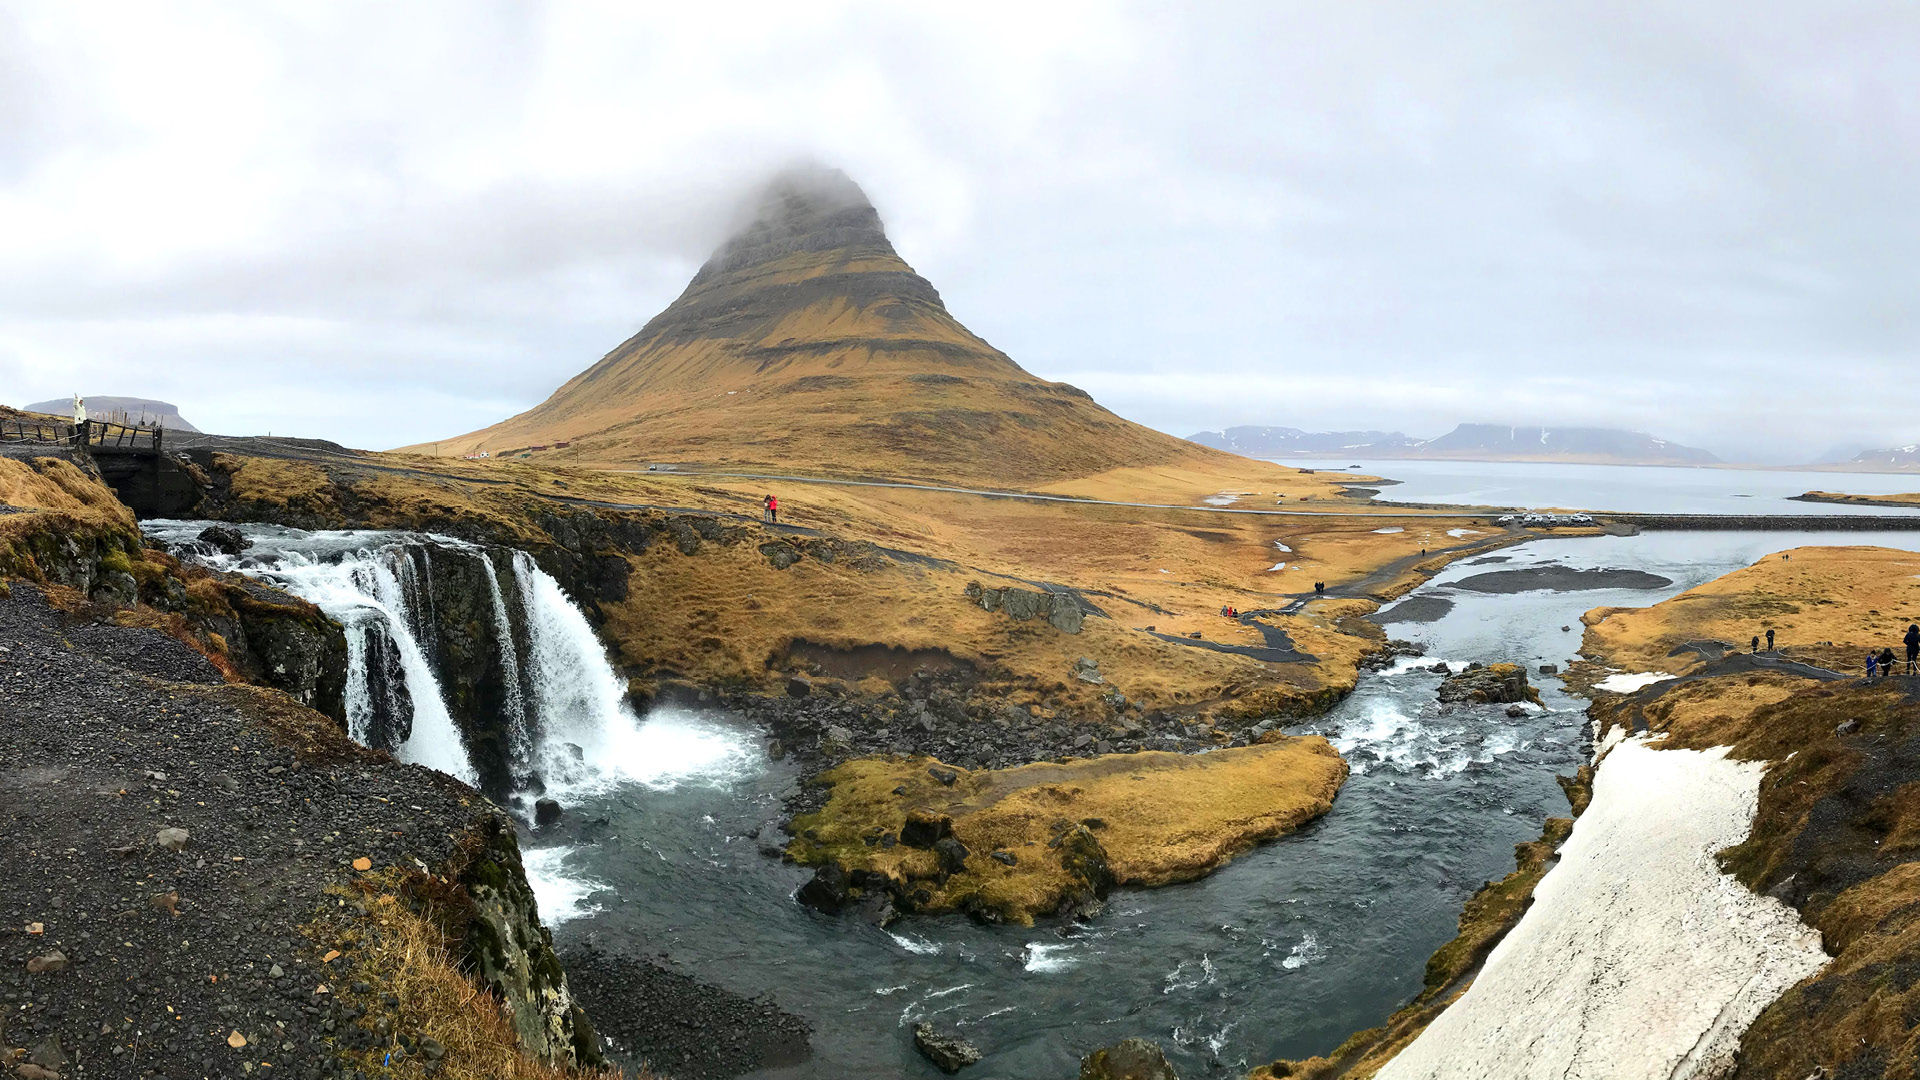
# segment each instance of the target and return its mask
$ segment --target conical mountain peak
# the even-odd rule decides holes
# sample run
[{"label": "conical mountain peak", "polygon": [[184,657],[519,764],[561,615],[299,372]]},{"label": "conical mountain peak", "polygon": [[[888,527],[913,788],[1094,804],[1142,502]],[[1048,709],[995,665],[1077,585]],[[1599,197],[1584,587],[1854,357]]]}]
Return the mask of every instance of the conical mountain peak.
[{"label": "conical mountain peak", "polygon": [[841,170],[818,167],[802,167],[784,170],[758,189],[748,202],[744,223],[721,245],[694,279],[695,285],[717,275],[748,268],[797,253],[814,253],[838,250],[896,257],[878,213],[861,188]]},{"label": "conical mountain peak", "polygon": [[566,457],[588,461],[680,460],[782,472],[873,473],[928,479],[1032,484],[1127,465],[1161,464],[1216,453],[1121,420],[1074,387],[1037,379],[952,318],[934,287],[898,255],[865,191],[840,170],[807,166],[778,173],[747,199],[737,226],[676,299],[634,335],[533,409],[484,430],[437,444],[443,452],[516,453],[564,442]]}]

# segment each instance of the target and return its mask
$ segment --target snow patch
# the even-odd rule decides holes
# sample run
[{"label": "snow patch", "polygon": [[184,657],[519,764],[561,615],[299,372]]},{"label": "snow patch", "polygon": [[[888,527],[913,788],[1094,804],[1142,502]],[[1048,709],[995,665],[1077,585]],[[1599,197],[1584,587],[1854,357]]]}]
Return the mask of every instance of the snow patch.
[{"label": "snow patch", "polygon": [[1748,836],[1766,763],[1729,761],[1726,750],[1654,750],[1637,737],[1615,747],[1596,774],[1592,799],[1519,925],[1495,948],[1467,992],[1378,1074],[1379,1080],[1487,1080],[1550,1076],[1584,1080],[1637,1077],[1689,1080],[1725,1074],[1745,1028],[1780,994],[1827,963],[1820,936],[1778,900],[1753,893],[1719,869],[1714,853]]},{"label": "snow patch", "polygon": [[1655,683],[1676,678],[1668,673],[1642,673],[1624,674],[1612,674],[1594,684],[1597,689],[1618,693],[1630,693]]}]

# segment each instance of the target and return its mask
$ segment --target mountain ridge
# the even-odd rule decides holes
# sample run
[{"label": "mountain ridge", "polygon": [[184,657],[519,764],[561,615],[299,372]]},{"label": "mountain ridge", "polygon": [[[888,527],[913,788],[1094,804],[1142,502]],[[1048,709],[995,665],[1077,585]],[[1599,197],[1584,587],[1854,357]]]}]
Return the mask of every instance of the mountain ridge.
[{"label": "mountain ridge", "polygon": [[1219,432],[1203,431],[1188,437],[1197,443],[1250,456],[1275,457],[1339,454],[1373,458],[1587,462],[1594,463],[1709,465],[1720,461],[1708,451],[1675,443],[1639,432],[1611,428],[1516,426],[1464,422],[1438,438],[1418,439],[1399,432],[1350,431],[1314,433],[1295,428],[1240,426]]}]

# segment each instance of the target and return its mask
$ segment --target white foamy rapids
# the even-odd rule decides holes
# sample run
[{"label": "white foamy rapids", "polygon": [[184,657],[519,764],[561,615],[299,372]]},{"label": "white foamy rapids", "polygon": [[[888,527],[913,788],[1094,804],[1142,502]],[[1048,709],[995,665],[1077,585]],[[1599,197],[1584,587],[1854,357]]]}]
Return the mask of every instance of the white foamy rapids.
[{"label": "white foamy rapids", "polygon": [[1216,978],[1216,972],[1209,956],[1203,954],[1197,961],[1183,960],[1166,976],[1162,990],[1162,994],[1175,994],[1214,983]]},{"label": "white foamy rapids", "polygon": [[565,863],[576,849],[570,845],[523,850],[522,861],[528,882],[534,893],[543,923],[549,927],[603,910],[598,906],[589,904],[586,899],[605,885],[591,878],[571,872]]},{"label": "white foamy rapids", "polygon": [[1362,716],[1328,738],[1357,775],[1382,767],[1403,773],[1451,777],[1476,764],[1489,764],[1498,756],[1528,747],[1516,729],[1475,723],[1470,714],[1417,718],[1406,715],[1390,701],[1376,700],[1368,703]]},{"label": "white foamy rapids", "polygon": [[915,955],[938,955],[942,950],[938,944],[900,934],[890,932],[886,935],[904,950]]},{"label": "white foamy rapids", "polygon": [[1024,971],[1035,973],[1055,973],[1067,970],[1075,965],[1077,960],[1069,954],[1073,948],[1070,944],[1029,943],[1025,947]]},{"label": "white foamy rapids", "polygon": [[1319,944],[1312,932],[1306,932],[1301,941],[1292,947],[1288,954],[1281,962],[1281,968],[1290,971],[1297,970],[1321,959],[1327,955],[1325,948]]}]

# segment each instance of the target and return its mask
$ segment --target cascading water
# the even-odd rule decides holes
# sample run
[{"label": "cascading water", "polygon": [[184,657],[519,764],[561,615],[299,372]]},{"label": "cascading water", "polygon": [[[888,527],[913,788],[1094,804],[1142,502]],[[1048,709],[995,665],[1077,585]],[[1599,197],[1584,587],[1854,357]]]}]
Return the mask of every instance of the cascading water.
[{"label": "cascading water", "polygon": [[[242,527],[254,546],[243,556],[224,555],[194,540],[204,523],[156,521],[146,531],[216,569],[233,570],[268,581],[312,602],[341,623],[348,640],[347,710],[350,734],[357,740],[474,783],[499,772],[474,758],[482,741],[504,746],[509,789],[569,795],[617,781],[665,785],[750,756],[740,739],[693,725],[642,725],[625,701],[625,689],[588,621],[553,578],[523,551],[497,563],[492,550],[447,537],[408,533],[296,530],[270,526]],[[458,598],[436,595],[436,582],[457,572],[460,559],[486,583],[491,639],[477,665],[498,694],[473,693],[474,676],[448,673],[458,647],[449,642],[440,618]],[[457,715],[449,700],[465,698],[486,715]]]}]

